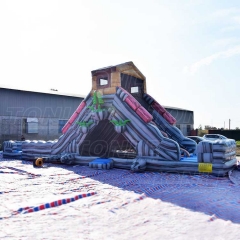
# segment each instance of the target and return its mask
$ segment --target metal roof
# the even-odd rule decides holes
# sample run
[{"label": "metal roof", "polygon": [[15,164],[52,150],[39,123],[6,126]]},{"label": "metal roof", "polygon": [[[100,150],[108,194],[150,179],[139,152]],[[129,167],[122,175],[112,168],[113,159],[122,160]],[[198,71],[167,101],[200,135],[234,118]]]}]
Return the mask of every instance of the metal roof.
[{"label": "metal roof", "polygon": [[68,93],[60,92],[56,89],[42,90],[37,90],[33,89],[35,90],[24,88],[18,87],[6,86],[0,85],[0,88],[5,89],[16,90],[21,91],[32,92],[48,94],[64,96],[77,97],[84,98],[87,96],[85,95],[73,93]]},{"label": "metal roof", "polygon": [[176,107],[167,106],[163,106],[164,108],[169,109],[179,110],[184,111],[188,111],[193,112],[193,110],[190,110]]}]

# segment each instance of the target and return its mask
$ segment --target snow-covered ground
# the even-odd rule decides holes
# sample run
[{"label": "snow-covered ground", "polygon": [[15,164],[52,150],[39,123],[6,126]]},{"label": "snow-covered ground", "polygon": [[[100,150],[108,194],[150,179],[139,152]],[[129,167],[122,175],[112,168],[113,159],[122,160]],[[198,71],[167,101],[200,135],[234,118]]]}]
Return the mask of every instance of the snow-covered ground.
[{"label": "snow-covered ground", "polygon": [[[192,175],[147,172],[141,173],[133,173],[127,170],[114,169],[110,170],[97,170],[81,166],[72,166],[49,164],[44,168],[33,168],[31,162],[16,160],[5,160],[0,158],[0,239],[122,239],[212,239],[240,239],[240,186],[232,183],[227,177],[219,178],[209,175]],[[43,208],[49,206],[57,205],[57,199],[60,206],[51,207],[37,211],[37,207]],[[86,192],[94,194],[77,200],[78,196],[85,196]],[[76,197],[76,201],[71,201],[72,197]]]}]

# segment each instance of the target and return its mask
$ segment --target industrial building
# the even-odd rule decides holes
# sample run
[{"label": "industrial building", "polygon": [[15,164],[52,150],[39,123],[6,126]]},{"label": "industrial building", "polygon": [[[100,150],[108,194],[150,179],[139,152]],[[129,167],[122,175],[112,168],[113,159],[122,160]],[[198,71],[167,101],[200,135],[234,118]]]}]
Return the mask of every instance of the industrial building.
[{"label": "industrial building", "polygon": [[[6,140],[21,140],[22,134],[26,139],[35,140],[53,140],[59,138],[62,134],[61,130],[85,96],[65,94],[56,91],[40,92],[21,89],[16,89],[4,87],[0,87],[0,144]],[[176,126],[182,131],[184,135],[189,135],[191,130],[193,129],[194,121],[194,115],[193,111],[177,108],[165,106],[166,110],[170,112],[177,120]]]},{"label": "industrial building", "polygon": [[187,136],[191,134],[191,132],[194,128],[194,113],[193,111],[180,108],[165,106],[163,107],[177,120],[176,125],[176,127],[180,129],[185,136]]},{"label": "industrial building", "polygon": [[35,140],[41,140],[57,139],[61,134],[61,130],[64,125],[83,99],[83,96],[60,95],[57,91],[47,92],[40,92],[6,88],[0,88],[0,144],[5,140],[20,140],[22,134],[26,139]]}]

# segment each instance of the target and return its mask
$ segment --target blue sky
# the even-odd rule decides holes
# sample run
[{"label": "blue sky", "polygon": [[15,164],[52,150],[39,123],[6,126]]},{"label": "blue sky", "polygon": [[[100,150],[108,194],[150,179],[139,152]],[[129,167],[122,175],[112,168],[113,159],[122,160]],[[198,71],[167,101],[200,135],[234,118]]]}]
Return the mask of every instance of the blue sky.
[{"label": "blue sky", "polygon": [[228,127],[228,122],[231,118],[231,128],[240,127],[240,97],[240,1],[236,0],[154,0],[142,1],[128,0],[114,1],[106,0],[72,1],[35,0],[23,1],[0,0],[0,85],[42,90],[56,89],[60,92],[75,93],[87,95],[91,89],[91,70],[128,61],[132,61],[147,78],[147,92],[163,105],[189,109],[194,111],[195,117],[195,129],[200,125],[210,125],[218,127]]}]

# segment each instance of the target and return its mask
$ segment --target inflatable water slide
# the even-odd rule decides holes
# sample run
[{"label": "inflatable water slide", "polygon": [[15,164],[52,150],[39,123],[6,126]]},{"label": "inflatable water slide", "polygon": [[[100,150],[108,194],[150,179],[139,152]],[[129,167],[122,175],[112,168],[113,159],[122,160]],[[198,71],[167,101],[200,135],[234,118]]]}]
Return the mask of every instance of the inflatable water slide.
[{"label": "inflatable water slide", "polygon": [[58,140],[52,141],[33,141],[27,140],[22,142],[12,141],[6,141],[3,145],[3,157],[10,157],[17,156],[27,160],[43,159],[47,161],[85,165],[96,168],[108,169],[113,167],[118,168],[130,169],[133,171],[160,171],[177,172],[193,174],[204,173],[209,173],[220,176],[224,176],[237,165],[236,154],[236,141],[231,139],[215,141],[216,142],[202,141],[197,145],[194,141],[184,136],[180,130],[175,126],[176,120],[168,111],[146,92],[146,78],[132,62],[128,62],[121,64],[99,69],[92,71],[92,88],[87,97],[83,100],[65,125],[62,130],[62,135]]}]

